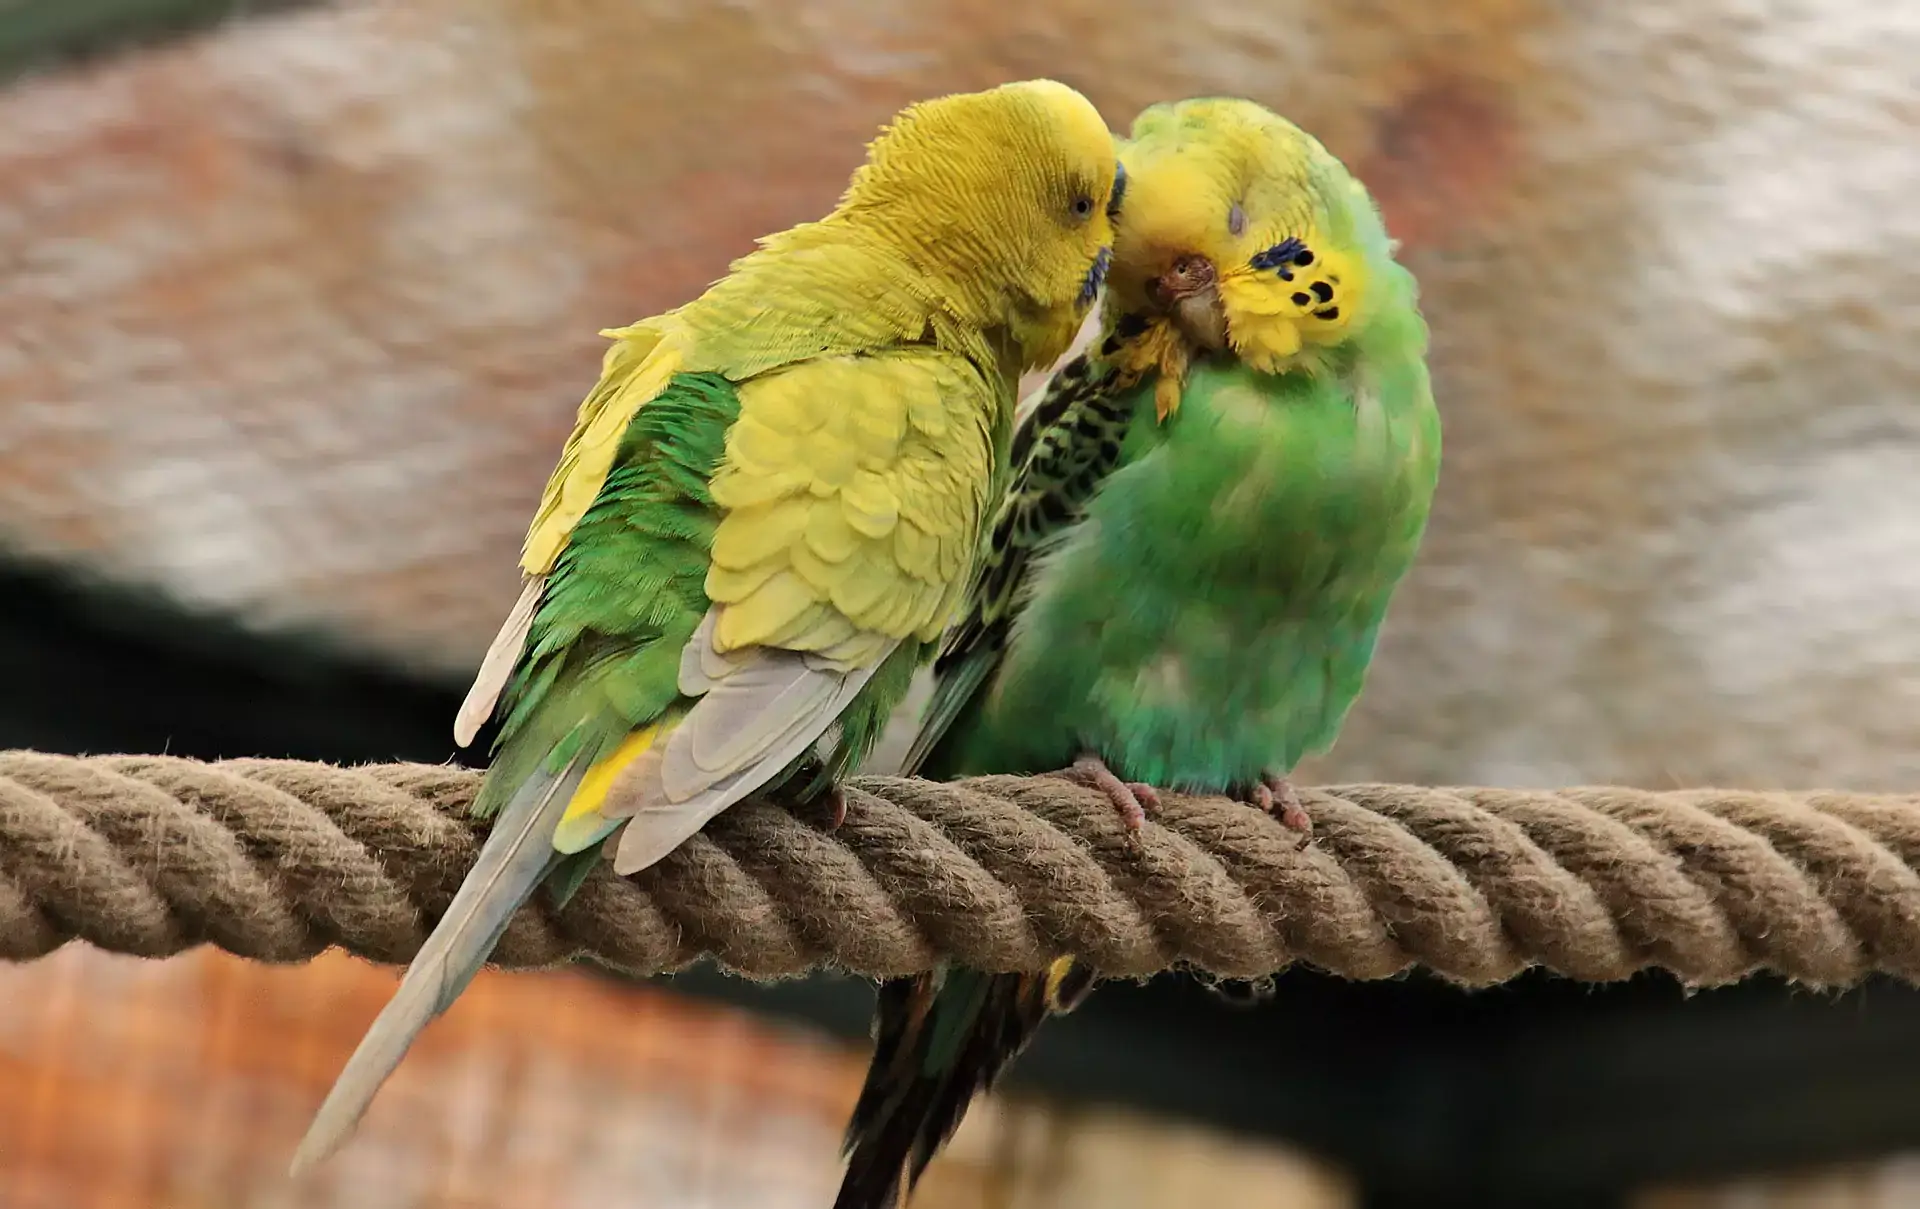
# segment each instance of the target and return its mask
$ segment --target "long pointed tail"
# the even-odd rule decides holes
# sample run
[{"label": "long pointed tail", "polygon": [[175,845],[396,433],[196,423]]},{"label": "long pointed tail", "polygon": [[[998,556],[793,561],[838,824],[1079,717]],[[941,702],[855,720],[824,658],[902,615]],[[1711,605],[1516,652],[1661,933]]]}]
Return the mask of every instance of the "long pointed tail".
[{"label": "long pointed tail", "polygon": [[405,975],[395,995],[379,1015],[337,1079],[296,1152],[291,1171],[297,1175],[330,1155],[349,1137],[376,1093],[395,1069],[420,1031],[451,1004],[485,963],[513,915],[555,863],[552,835],[585,770],[585,761],[578,758],[559,773],[539,776],[520,788],[502,810],[471,871]]},{"label": "long pointed tail", "polygon": [[1071,1011],[1085,996],[1095,979],[1091,971],[1063,957],[1046,974],[986,974],[961,969],[882,983],[876,1008],[875,1053],[846,1135],[848,1166],[834,1209],[894,1209],[905,1204],[929,1163],[957,1129],[976,1095],[990,1088],[1050,1015]]}]

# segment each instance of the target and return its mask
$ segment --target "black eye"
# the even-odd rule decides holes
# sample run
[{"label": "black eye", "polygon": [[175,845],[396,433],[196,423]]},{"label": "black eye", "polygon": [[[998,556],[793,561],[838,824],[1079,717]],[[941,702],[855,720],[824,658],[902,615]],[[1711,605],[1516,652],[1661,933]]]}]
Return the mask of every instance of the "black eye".
[{"label": "black eye", "polygon": [[1118,221],[1123,205],[1128,183],[1128,178],[1124,165],[1117,163],[1115,177],[1107,208],[1107,216],[1112,221]]},{"label": "black eye", "polygon": [[1076,218],[1087,218],[1093,213],[1094,201],[1089,197],[1083,195],[1076,198],[1072,204],[1072,212]]}]

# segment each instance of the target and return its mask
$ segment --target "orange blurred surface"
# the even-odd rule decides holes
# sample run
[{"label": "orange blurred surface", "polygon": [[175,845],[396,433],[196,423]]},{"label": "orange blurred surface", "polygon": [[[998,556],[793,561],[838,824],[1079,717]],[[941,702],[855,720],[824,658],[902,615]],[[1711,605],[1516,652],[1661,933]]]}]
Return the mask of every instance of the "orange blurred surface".
[{"label": "orange blurred surface", "polygon": [[[0,1209],[494,1209],[595,1209],[627,1205],[661,1209],[818,1209],[831,1204],[840,1173],[839,1135],[865,1067],[865,1050],[651,986],[627,986],[580,971],[482,974],[446,1017],[429,1028],[376,1101],[358,1133],[331,1161],[296,1183],[284,1174],[293,1149],[335,1075],[390,992],[398,974],[332,952],[303,967],[266,967],[209,950],[162,962],[112,956],[75,944],[38,963],[0,968]],[[983,1100],[920,1186],[915,1209],[1129,1209],[1185,1203],[1188,1194],[1230,1199],[1240,1209],[1336,1209],[1351,1203],[1346,1179],[1284,1149],[1136,1113],[1040,1100]]]},{"label": "orange blurred surface", "polygon": [[861,1074],[860,1056],[836,1044],[651,988],[628,988],[578,972],[481,976],[448,1016],[431,1027],[379,1098],[358,1135],[332,1162],[296,1184],[283,1174],[293,1148],[347,1054],[392,989],[394,973],[334,953],[297,969],[255,965],[209,951],[161,963],[114,957],[75,946],[34,965],[0,968],[0,1203],[12,1209],[204,1209],[238,1205],[396,1207],[415,1209],[609,1205],[819,1205],[831,1201],[840,1126]]}]

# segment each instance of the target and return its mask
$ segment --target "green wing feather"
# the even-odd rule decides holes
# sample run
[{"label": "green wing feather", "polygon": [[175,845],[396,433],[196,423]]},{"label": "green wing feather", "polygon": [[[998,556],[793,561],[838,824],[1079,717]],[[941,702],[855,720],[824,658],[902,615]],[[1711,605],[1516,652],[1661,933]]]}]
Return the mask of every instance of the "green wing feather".
[{"label": "green wing feather", "polygon": [[723,455],[725,433],[739,413],[735,387],[717,374],[678,375],[660,395],[635,412],[601,492],[577,525],[550,575],[528,635],[524,656],[501,696],[502,725],[491,766],[474,805],[474,814],[488,818],[530,777],[565,766],[583,752],[588,762],[656,718],[676,699],[680,653],[709,606],[703,586],[717,517],[707,487]]}]

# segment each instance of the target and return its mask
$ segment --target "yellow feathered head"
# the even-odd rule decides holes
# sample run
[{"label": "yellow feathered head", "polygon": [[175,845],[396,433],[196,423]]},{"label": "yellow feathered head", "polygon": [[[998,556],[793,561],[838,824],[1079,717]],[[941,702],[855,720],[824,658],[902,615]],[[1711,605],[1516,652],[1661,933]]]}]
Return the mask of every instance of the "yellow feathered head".
[{"label": "yellow feathered head", "polygon": [[1076,91],[1055,81],[1035,80],[922,102],[903,110],[871,145],[867,162],[857,171],[839,211],[862,221],[899,247],[943,294],[942,300],[961,322],[1008,331],[1018,345],[1023,368],[1047,365],[1065,351],[1100,290],[1110,264],[1118,171],[1113,137],[1094,106]]},{"label": "yellow feathered head", "polygon": [[1106,313],[1114,335],[1103,348],[1125,368],[1162,372],[1161,414],[1177,405],[1178,381],[1191,350],[1227,348],[1263,372],[1317,371],[1325,354],[1364,326],[1377,267],[1391,258],[1391,248],[1372,199],[1338,160],[1310,135],[1256,103],[1232,98],[1201,98],[1152,106],[1138,117],[1120,155],[1130,187],[1116,242]]}]

